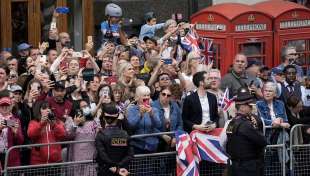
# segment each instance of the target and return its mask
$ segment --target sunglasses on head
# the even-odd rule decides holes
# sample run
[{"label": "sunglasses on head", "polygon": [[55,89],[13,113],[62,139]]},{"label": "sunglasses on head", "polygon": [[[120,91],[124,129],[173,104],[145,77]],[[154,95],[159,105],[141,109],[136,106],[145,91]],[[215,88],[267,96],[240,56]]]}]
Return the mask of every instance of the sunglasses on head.
[{"label": "sunglasses on head", "polygon": [[171,97],[171,94],[169,94],[162,92],[162,94],[161,92],[162,96],[167,97]]}]

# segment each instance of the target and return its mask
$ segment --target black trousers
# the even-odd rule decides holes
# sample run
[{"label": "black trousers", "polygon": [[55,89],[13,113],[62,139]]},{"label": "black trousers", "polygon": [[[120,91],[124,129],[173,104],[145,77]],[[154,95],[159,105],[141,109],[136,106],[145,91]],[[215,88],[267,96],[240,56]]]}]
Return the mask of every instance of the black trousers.
[{"label": "black trousers", "polygon": [[230,176],[263,176],[264,174],[264,167],[263,160],[241,160],[243,161],[237,160],[232,160],[232,165],[230,166],[229,173]]}]

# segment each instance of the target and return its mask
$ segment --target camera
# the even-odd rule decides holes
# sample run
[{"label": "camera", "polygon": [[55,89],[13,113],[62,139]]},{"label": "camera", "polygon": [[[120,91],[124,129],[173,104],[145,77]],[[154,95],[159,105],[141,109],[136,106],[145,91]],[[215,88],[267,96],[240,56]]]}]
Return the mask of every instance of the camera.
[{"label": "camera", "polygon": [[76,112],[76,116],[79,117],[83,116],[83,113],[81,109],[78,109]]},{"label": "camera", "polygon": [[9,120],[3,120],[3,125],[9,127],[14,127],[15,125],[15,121],[13,120],[7,119]]},{"label": "camera", "polygon": [[53,112],[49,112],[48,114],[48,118],[50,121],[55,120],[55,116]]}]

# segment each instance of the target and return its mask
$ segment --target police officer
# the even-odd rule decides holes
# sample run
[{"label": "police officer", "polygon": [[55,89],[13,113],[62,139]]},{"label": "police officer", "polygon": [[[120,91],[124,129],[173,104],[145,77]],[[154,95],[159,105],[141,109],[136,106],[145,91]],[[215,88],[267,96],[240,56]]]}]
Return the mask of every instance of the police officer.
[{"label": "police officer", "polygon": [[226,130],[227,138],[226,150],[231,158],[232,164],[229,170],[231,176],[263,176],[263,160],[264,148],[267,144],[266,140],[263,134],[259,128],[259,123],[256,118],[251,115],[252,109],[251,103],[254,101],[254,97],[247,88],[240,88],[237,93],[237,97],[235,101],[237,112],[236,117],[231,120],[228,125]]},{"label": "police officer", "polygon": [[133,151],[132,147],[130,147],[129,143],[130,141],[127,132],[119,128],[117,120],[119,116],[119,111],[117,107],[113,103],[109,103],[104,105],[102,109],[103,115],[100,119],[102,125],[107,124],[98,133],[95,140],[95,144],[97,152],[96,160],[98,164],[98,176],[119,176],[117,175],[126,176],[130,174],[127,169],[130,162],[133,156]]}]

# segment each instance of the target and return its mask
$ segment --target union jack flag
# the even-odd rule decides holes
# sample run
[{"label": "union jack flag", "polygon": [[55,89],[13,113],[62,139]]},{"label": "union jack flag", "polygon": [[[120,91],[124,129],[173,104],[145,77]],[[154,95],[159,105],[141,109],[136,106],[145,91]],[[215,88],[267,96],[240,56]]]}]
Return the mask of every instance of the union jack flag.
[{"label": "union jack flag", "polygon": [[186,132],[178,130],[177,132],[176,130],[176,136],[177,146],[176,144],[177,156],[176,158],[177,162],[177,176],[199,176],[199,171],[198,169],[200,158],[196,156],[198,151],[199,150],[192,150],[195,149],[194,144],[191,139],[189,135]]},{"label": "union jack flag", "polygon": [[230,99],[229,96],[229,90],[230,89],[226,88],[220,104],[220,106],[223,110],[225,112],[227,111],[230,106],[231,106],[234,101],[234,97]]},{"label": "union jack flag", "polygon": [[217,128],[208,133],[203,132],[196,130],[192,131],[190,135],[192,140],[197,146],[199,153],[201,159],[204,160],[211,162],[223,164],[227,164],[228,158],[225,153],[221,145],[221,143],[223,143],[221,136],[223,129],[224,128]]},{"label": "union jack flag", "polygon": [[200,47],[201,50],[200,50],[205,60],[205,63],[208,64],[214,59],[213,46],[213,39],[209,38],[202,37],[199,41]]},{"label": "union jack flag", "polygon": [[200,53],[199,42],[199,37],[197,33],[194,29],[195,28],[190,28],[188,32],[183,38],[182,40],[181,38],[181,44],[184,49],[188,51],[195,51]]}]

